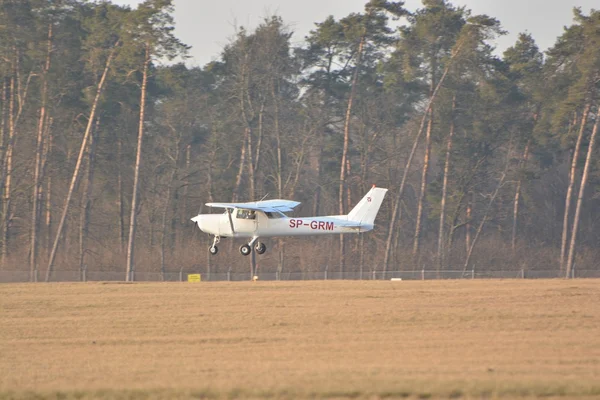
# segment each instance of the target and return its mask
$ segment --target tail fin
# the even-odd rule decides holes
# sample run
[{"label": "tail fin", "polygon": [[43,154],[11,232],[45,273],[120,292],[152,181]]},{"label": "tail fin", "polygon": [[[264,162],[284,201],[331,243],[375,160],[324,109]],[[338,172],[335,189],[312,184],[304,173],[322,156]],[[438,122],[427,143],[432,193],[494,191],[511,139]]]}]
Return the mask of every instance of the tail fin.
[{"label": "tail fin", "polygon": [[355,221],[364,224],[373,225],[378,212],[388,189],[380,188],[374,186],[348,214],[348,220]]}]

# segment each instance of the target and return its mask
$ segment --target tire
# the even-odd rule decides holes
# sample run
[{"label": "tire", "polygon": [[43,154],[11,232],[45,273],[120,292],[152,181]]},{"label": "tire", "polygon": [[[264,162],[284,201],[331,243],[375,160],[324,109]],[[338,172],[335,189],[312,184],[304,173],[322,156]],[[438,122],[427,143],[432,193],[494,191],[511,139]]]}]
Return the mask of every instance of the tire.
[{"label": "tire", "polygon": [[265,244],[261,242],[257,242],[255,246],[255,250],[257,253],[257,254],[261,255],[265,253],[267,249]]},{"label": "tire", "polygon": [[246,256],[250,254],[252,250],[250,246],[247,244],[245,244],[241,246],[239,250],[242,255]]},{"label": "tire", "polygon": [[211,246],[209,249],[210,254],[212,255],[216,255],[218,253],[218,249],[217,246]]}]

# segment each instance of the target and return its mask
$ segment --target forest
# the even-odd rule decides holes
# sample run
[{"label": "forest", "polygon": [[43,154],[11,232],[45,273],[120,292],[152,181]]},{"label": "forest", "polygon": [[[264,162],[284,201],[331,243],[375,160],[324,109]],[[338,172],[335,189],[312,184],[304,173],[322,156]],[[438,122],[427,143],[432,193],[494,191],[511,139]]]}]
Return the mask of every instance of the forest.
[{"label": "forest", "polygon": [[321,20],[300,44],[292,42],[292,32],[279,15],[267,15],[255,29],[237,27],[222,52],[204,67],[192,67],[184,63],[189,47],[175,36],[173,0],[146,0],[134,9],[103,1],[67,0],[0,0],[0,271],[25,271],[32,280],[52,280],[57,271],[114,271],[130,281],[134,271],[169,272],[195,268],[204,271],[248,271],[252,263],[238,253],[235,241],[229,239],[216,257],[207,252],[212,240],[189,220],[200,212],[211,212],[205,203],[285,198],[303,202],[293,216],[346,214],[373,184],[390,189],[371,233],[267,240],[268,252],[255,258],[261,271],[336,271],[468,270],[472,268],[496,270],[553,270],[568,278],[573,269],[598,270],[600,227],[600,160],[594,146],[600,121],[600,11],[574,8],[572,21],[547,51],[541,52],[531,34],[521,33],[513,45],[500,54],[493,46],[494,39],[507,33],[493,16],[475,14],[446,0],[423,0],[421,8],[408,11],[402,1],[372,0],[346,17]]}]

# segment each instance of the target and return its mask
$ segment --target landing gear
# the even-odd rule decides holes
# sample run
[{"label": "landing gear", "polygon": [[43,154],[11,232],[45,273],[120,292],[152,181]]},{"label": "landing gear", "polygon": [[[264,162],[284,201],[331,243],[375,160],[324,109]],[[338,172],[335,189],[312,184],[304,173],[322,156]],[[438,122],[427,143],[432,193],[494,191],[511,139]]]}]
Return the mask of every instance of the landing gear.
[{"label": "landing gear", "polygon": [[255,246],[255,251],[260,255],[264,254],[266,251],[266,246],[265,244],[261,242],[257,242]]},{"label": "landing gear", "polygon": [[[264,254],[266,251],[266,244],[257,241],[258,237],[254,237],[249,243],[242,245],[239,249],[240,253],[244,256],[249,256],[252,252],[253,247],[257,254]],[[220,236],[215,236],[212,244],[209,248],[210,255],[215,255],[218,253],[218,249],[217,245],[220,241]]]},{"label": "landing gear", "polygon": [[218,252],[218,247],[215,245],[218,244],[220,242],[220,238],[219,236],[215,236],[213,242],[213,243],[209,249],[210,254],[212,255],[216,255]]},{"label": "landing gear", "polygon": [[240,253],[245,256],[249,255],[251,252],[251,247],[247,244],[243,244],[239,249]]}]

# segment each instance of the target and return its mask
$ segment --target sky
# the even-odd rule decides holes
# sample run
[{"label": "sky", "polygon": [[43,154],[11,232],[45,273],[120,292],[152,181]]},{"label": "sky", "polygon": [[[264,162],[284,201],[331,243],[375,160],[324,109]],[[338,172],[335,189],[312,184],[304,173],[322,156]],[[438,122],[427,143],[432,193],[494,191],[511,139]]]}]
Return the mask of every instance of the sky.
[{"label": "sky", "polygon": [[[342,18],[353,12],[362,12],[368,0],[282,0],[276,1],[262,0],[174,0],[175,10],[175,35],[186,44],[192,46],[187,64],[201,67],[210,61],[217,60],[224,46],[232,39],[237,27],[255,28],[265,17],[274,14],[279,15],[294,33],[292,40],[295,45],[301,45],[304,38],[314,27],[314,22],[322,22],[331,14],[337,19]],[[474,14],[486,14],[499,20],[508,34],[496,40],[495,44],[499,54],[516,42],[519,32],[527,32],[531,34],[542,51],[546,50],[554,44],[557,37],[561,35],[564,27],[572,24],[572,7],[581,7],[586,14],[593,8],[600,9],[599,0],[450,0],[454,6],[464,6]],[[405,0],[405,7],[413,12],[422,5],[421,0]],[[135,7],[143,0],[112,0],[115,3]]]}]

